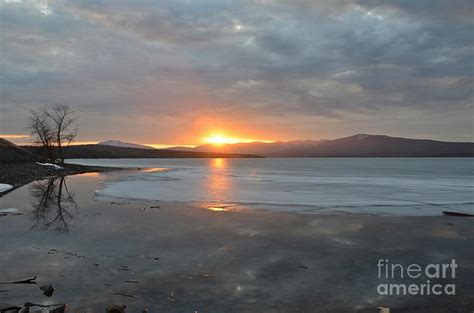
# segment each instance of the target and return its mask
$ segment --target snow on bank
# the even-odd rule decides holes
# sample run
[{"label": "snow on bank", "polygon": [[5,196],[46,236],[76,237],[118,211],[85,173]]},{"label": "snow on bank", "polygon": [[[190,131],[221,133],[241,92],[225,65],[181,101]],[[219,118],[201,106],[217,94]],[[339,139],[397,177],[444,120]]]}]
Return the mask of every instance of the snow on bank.
[{"label": "snow on bank", "polygon": [[58,170],[63,169],[61,166],[54,164],[48,163],[44,163],[36,162],[36,164],[44,166],[47,166],[52,167]]},{"label": "snow on bank", "polygon": [[14,208],[8,208],[6,209],[0,209],[0,215],[7,214],[17,214],[21,212],[18,209]]},{"label": "snow on bank", "polygon": [[14,188],[13,186],[8,184],[4,184],[0,183],[0,193],[7,191]]}]

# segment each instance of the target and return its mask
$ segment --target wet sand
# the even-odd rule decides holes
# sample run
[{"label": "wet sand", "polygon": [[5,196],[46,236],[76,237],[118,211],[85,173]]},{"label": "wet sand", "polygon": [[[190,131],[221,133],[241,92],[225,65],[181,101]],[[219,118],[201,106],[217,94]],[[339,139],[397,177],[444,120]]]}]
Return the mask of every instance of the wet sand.
[{"label": "wet sand", "polygon": [[[435,217],[401,217],[337,214],[318,215],[314,214],[278,213],[260,210],[230,211],[216,211],[183,203],[96,201],[93,196],[103,180],[113,174],[94,173],[67,177],[63,182],[51,179],[24,186],[0,199],[0,208],[18,208],[24,215],[0,216],[0,283],[37,276],[38,285],[0,285],[0,302],[21,305],[27,301],[41,304],[68,303],[70,312],[104,312],[106,304],[126,304],[129,312],[140,312],[146,308],[151,312],[374,312],[378,306],[390,307],[393,312],[471,312],[474,307],[474,223],[472,218],[439,216]],[[382,281],[377,276],[377,260],[384,259],[403,264],[448,263],[454,258],[459,266],[455,282],[457,287],[455,296],[378,296],[376,288]],[[57,289],[51,298],[44,297],[38,286],[52,284]],[[65,185],[70,193],[61,193],[61,206],[57,206],[58,189]]]}]

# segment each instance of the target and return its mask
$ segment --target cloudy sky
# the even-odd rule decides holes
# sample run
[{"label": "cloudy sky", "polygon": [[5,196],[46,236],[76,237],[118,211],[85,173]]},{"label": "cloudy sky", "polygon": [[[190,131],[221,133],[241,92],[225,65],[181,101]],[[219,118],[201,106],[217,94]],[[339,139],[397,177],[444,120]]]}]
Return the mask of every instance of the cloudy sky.
[{"label": "cloudy sky", "polygon": [[309,0],[245,0],[241,1],[123,0],[0,0],[0,134],[26,134],[24,126],[28,108],[44,104],[68,104],[78,113],[80,130],[78,141],[94,141],[113,138],[144,143],[179,144],[199,144],[202,137],[216,131],[238,138],[275,140],[335,138],[358,133],[384,134],[420,138],[473,141],[473,1],[437,0],[355,0],[351,1]]}]

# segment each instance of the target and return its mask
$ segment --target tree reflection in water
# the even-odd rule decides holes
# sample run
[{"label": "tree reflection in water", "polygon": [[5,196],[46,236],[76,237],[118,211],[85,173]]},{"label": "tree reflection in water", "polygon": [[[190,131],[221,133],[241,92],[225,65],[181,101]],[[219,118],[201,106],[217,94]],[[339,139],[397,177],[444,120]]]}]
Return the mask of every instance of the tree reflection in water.
[{"label": "tree reflection in water", "polygon": [[33,183],[30,188],[30,192],[32,201],[32,206],[35,208],[33,212],[33,219],[36,221],[30,229],[41,229],[45,230],[52,229],[61,232],[68,232],[71,222],[74,218],[72,211],[77,210],[78,206],[74,199],[74,195],[70,193],[67,187],[65,175],[60,177],[51,177],[51,178]]}]

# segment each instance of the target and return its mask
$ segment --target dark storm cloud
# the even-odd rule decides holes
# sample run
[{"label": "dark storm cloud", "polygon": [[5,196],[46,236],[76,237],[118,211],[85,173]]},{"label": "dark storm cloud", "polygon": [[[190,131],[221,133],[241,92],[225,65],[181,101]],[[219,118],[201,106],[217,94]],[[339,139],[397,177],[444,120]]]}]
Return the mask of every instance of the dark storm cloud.
[{"label": "dark storm cloud", "polygon": [[[466,134],[451,133],[453,137],[467,137],[472,131],[472,123],[465,113],[472,111],[473,89],[473,74],[472,1],[385,1],[365,0],[343,1],[275,1],[269,0],[217,1],[87,0],[66,1],[27,0],[1,2],[1,109],[2,117],[0,132],[21,132],[12,119],[23,116],[26,107],[40,103],[67,102],[86,116],[90,136],[101,127],[114,127],[124,114],[139,120],[157,114],[158,118],[167,116],[188,119],[207,114],[233,114],[237,117],[266,114],[284,119],[291,115],[296,124],[301,116],[345,120],[356,114],[376,118],[385,110],[407,109],[416,114],[426,112],[427,119],[418,121],[426,134],[431,131],[430,112],[460,112],[453,120],[465,122]],[[96,112],[106,114],[111,124],[99,123]]]}]

